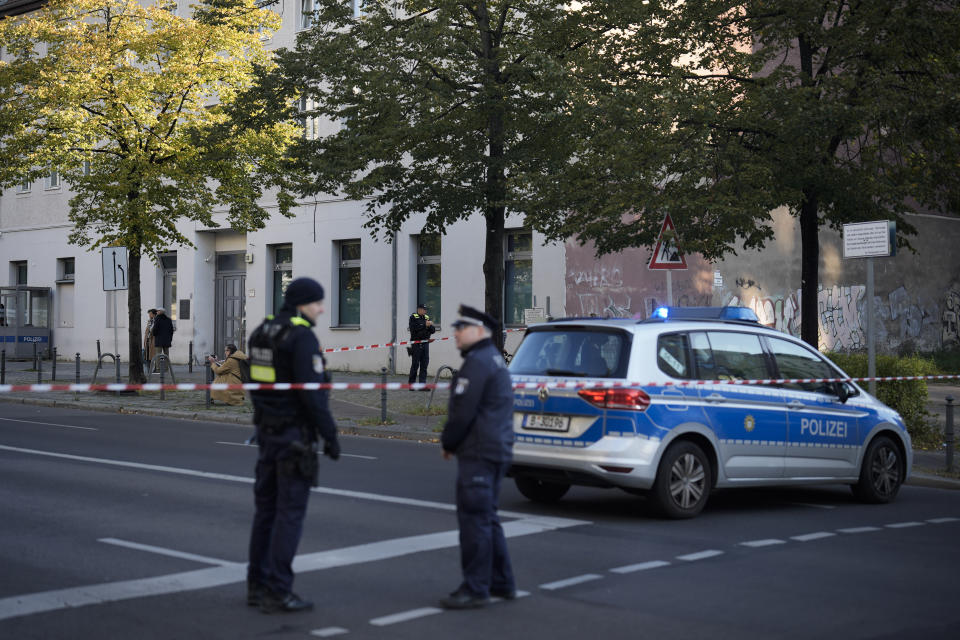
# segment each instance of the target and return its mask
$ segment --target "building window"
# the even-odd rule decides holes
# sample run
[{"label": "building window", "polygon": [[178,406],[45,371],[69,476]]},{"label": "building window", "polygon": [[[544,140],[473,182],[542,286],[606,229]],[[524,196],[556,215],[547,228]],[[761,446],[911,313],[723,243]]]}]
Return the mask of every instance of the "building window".
[{"label": "building window", "polygon": [[59,258],[57,266],[57,281],[72,282],[74,281],[75,273],[75,258]]},{"label": "building window", "polygon": [[17,193],[29,193],[32,188],[32,181],[28,180],[23,180],[18,184],[17,189]]},{"label": "building window", "polygon": [[304,135],[305,139],[312,140],[319,138],[319,130],[320,118],[316,114],[316,102],[311,98],[305,96],[300,99],[298,104],[298,108],[300,115],[300,120],[304,130]]},{"label": "building window", "polygon": [[337,320],[338,326],[359,326],[360,322],[361,265],[361,245],[359,240],[346,240],[338,242],[339,265],[338,272],[338,298],[337,302],[338,314]]},{"label": "building window", "polygon": [[47,175],[45,179],[45,189],[49,190],[54,189],[58,189],[60,186],[60,180],[58,172],[54,170]]},{"label": "building window", "polygon": [[314,17],[314,0],[301,0],[300,25],[300,29],[308,29],[313,25]]},{"label": "building window", "polygon": [[282,306],[285,293],[288,285],[293,279],[292,250],[292,244],[274,246],[273,291],[273,313],[277,313]]},{"label": "building window", "polygon": [[27,261],[17,261],[11,262],[12,274],[12,280],[15,285],[27,285]]},{"label": "building window", "polygon": [[441,322],[441,238],[440,234],[422,234],[417,239],[417,299],[414,304],[422,302],[428,305],[428,313],[435,324]]},{"label": "building window", "polygon": [[177,321],[177,254],[174,252],[158,255],[162,274],[162,301],[161,305],[165,310],[169,318],[173,321]]},{"label": "building window", "polygon": [[504,269],[504,322],[508,325],[522,325],[524,321],[524,310],[532,307],[532,232],[527,230],[506,230],[506,249]]}]

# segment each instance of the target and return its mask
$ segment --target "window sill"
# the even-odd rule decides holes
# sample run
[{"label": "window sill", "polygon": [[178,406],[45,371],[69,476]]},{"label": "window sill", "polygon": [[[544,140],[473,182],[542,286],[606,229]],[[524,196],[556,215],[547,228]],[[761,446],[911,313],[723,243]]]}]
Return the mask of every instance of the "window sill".
[{"label": "window sill", "polygon": [[55,280],[55,284],[75,284],[75,280],[73,279],[57,279],[59,280]]},{"label": "window sill", "polygon": [[358,325],[343,325],[341,326],[329,326],[330,330],[337,331],[358,331],[362,328]]}]

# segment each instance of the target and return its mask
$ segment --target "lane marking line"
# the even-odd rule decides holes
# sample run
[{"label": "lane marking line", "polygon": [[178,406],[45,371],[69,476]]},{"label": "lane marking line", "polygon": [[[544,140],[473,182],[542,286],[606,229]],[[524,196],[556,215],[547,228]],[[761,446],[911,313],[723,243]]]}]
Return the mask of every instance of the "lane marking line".
[{"label": "lane marking line", "polygon": [[128,541],[112,538],[99,538],[98,542],[167,556],[220,566],[226,566],[247,563],[240,563],[178,551],[172,549]]},{"label": "lane marking line", "polygon": [[761,540],[747,541],[739,543],[740,545],[753,548],[760,548],[770,546],[786,544],[786,541],[778,539],[759,539]]},{"label": "lane marking line", "polygon": [[960,518],[952,517],[943,517],[939,518],[929,519],[926,521],[933,524],[939,524],[944,523],[955,522],[960,521]]},{"label": "lane marking line", "polygon": [[[241,442],[236,442],[216,441],[215,444],[249,447],[256,447],[257,445],[253,443],[249,444]],[[354,454],[345,453],[341,452],[341,457],[349,457],[362,459],[375,460],[379,459],[378,457]]]},{"label": "lane marking line", "polygon": [[324,628],[318,629],[310,631],[311,636],[326,638],[327,637],[331,637],[348,633],[348,630],[340,627],[328,627]]},{"label": "lane marking line", "polygon": [[585,574],[566,579],[543,584],[539,585],[539,588],[547,590],[557,590],[563,588],[596,580],[602,579],[603,576],[596,574]]},{"label": "lane marking line", "polygon": [[877,527],[869,526],[864,526],[862,527],[846,528],[838,529],[839,532],[849,534],[855,534],[860,533],[880,531],[881,529]]},{"label": "lane marking line", "polygon": [[376,626],[386,626],[428,616],[443,613],[443,609],[432,607],[424,607],[376,618],[369,620],[370,624]]},{"label": "lane marking line", "polygon": [[667,561],[655,560],[657,561],[651,561],[623,566],[609,569],[610,572],[620,574],[624,574],[658,568],[671,565],[671,563]]},{"label": "lane marking line", "polygon": [[675,557],[679,560],[690,562],[722,555],[725,552],[718,550],[707,550],[699,552],[679,556]]},{"label": "lane marking line", "polygon": [[0,418],[0,420],[11,422],[17,422],[21,423],[41,425],[83,430],[99,431],[98,428],[87,427],[54,423],[43,422],[28,420],[8,418]]},{"label": "lane marking line", "polygon": [[911,521],[907,522],[894,523],[883,525],[887,528],[895,529],[915,527],[919,526],[923,526],[927,523],[916,521]]},{"label": "lane marking line", "polygon": [[816,532],[812,533],[795,536],[792,536],[791,539],[801,542],[805,542],[835,536],[836,534],[832,532]]},{"label": "lane marking line", "polygon": [[[517,599],[530,596],[532,594],[530,592],[521,590],[516,591],[515,599]],[[491,596],[491,602],[505,602],[506,599],[498,597]]]}]

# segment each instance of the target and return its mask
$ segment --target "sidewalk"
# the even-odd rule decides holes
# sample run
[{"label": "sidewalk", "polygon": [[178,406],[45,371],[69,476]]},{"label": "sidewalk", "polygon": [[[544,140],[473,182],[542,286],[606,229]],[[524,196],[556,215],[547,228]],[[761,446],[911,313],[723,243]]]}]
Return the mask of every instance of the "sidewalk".
[{"label": "sidewalk", "polygon": [[[436,442],[446,415],[424,415],[428,401],[434,413],[444,414],[449,392],[445,389],[432,392],[389,391],[385,393],[388,424],[380,424],[382,390],[337,390],[331,392],[331,408],[342,433]],[[252,425],[252,408],[248,400],[242,408],[219,404],[206,407],[206,391],[165,392],[165,399],[160,399],[160,392],[134,392],[130,393],[92,392],[0,393],[0,401],[101,411]],[[914,470],[908,484],[960,489],[960,480],[937,475],[945,469],[945,452],[914,450]],[[942,431],[945,423],[946,397],[951,395],[960,406],[960,385],[933,383],[928,385],[928,409]],[[6,384],[33,384],[39,382],[30,362],[7,361],[5,380]],[[205,368],[196,366],[191,373],[186,365],[174,363],[173,374],[177,383],[204,383]],[[380,374],[332,371],[335,382],[381,382]],[[56,383],[77,383],[76,362],[57,362]],[[95,362],[80,362],[79,383],[92,383],[96,366]],[[97,383],[116,382],[116,370],[111,362],[105,370],[101,369],[97,376]],[[51,383],[51,362],[43,361],[41,377],[43,383]],[[387,382],[406,382],[406,375],[387,375]],[[960,410],[955,410],[955,427],[960,435]],[[127,365],[121,363],[120,380],[126,382]],[[955,469],[960,469],[960,450],[955,456]],[[160,382],[159,374],[154,374],[147,382]],[[175,382],[168,376],[163,381]]]},{"label": "sidewalk", "polygon": [[[379,424],[381,417],[381,390],[337,390],[331,392],[331,409],[342,432],[352,434],[434,441],[438,438],[444,415],[423,415],[428,401],[433,409],[432,413],[445,413],[448,396],[448,390],[438,390],[433,392],[389,391],[385,394],[388,424]],[[17,402],[37,405],[232,423],[252,426],[252,407],[248,399],[244,406],[206,405],[206,391],[166,391],[162,400],[160,392],[34,392],[0,393],[0,402]],[[50,361],[43,361],[41,373],[41,383],[92,383],[96,367],[96,362],[81,362],[78,376],[75,362],[58,362],[54,382]],[[38,376],[31,362],[6,361],[5,384],[38,384]],[[164,383],[205,383],[205,367],[194,366],[191,373],[187,365],[173,363],[173,376],[164,376]],[[380,382],[382,377],[378,374],[331,371],[335,382]],[[97,383],[116,383],[116,368],[109,361],[97,374]],[[127,382],[127,365],[121,361],[120,382]],[[406,375],[388,376],[387,382],[407,382]],[[149,383],[160,383],[159,373],[148,378]]]}]

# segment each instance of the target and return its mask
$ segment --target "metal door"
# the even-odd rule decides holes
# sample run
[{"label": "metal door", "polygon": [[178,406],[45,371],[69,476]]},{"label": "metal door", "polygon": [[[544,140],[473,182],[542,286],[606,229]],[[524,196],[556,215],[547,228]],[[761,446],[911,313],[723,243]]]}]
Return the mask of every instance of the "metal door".
[{"label": "metal door", "polygon": [[240,271],[236,268],[243,265],[243,253],[225,253],[217,255],[217,273],[215,279],[216,288],[215,295],[215,351],[218,356],[222,353],[226,344],[233,343],[241,350],[245,350],[245,271]]}]

